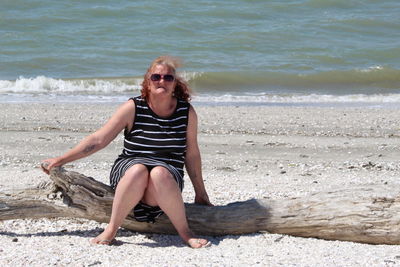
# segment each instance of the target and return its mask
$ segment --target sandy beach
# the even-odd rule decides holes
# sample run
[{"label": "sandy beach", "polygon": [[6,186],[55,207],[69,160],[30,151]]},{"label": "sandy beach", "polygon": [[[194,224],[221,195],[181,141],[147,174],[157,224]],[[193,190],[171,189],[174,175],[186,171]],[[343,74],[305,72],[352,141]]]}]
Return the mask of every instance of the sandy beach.
[{"label": "sandy beach", "polygon": [[[284,199],[290,197],[302,196],[329,189],[360,185],[399,184],[400,164],[398,159],[400,144],[400,110],[396,109],[263,106],[195,106],[199,117],[199,141],[202,157],[205,183],[212,202],[216,205],[224,205],[232,202],[254,198]],[[208,236],[213,245],[209,248],[194,250],[184,245],[178,236],[137,233],[121,229],[116,239],[123,243],[118,246],[90,246],[88,240],[100,233],[105,224],[79,219],[33,219],[0,221],[0,266],[138,266],[152,265],[167,266],[394,266],[400,264],[400,246],[373,245],[264,233],[233,236]],[[41,160],[61,154],[76,144],[85,136],[99,128],[115,111],[117,104],[0,104],[0,137],[1,141],[0,168],[0,191],[7,191],[35,186],[48,178],[38,167]],[[88,175],[108,184],[108,173],[113,162],[122,149],[122,134],[106,148],[90,157],[69,164],[65,167]],[[185,202],[193,202],[194,193],[187,175],[183,194]]]}]

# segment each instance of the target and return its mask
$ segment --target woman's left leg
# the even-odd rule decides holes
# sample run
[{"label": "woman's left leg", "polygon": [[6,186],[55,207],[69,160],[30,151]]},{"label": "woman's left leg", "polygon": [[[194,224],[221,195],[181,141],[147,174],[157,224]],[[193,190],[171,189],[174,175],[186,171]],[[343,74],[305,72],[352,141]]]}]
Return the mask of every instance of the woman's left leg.
[{"label": "woman's left leg", "polygon": [[189,228],[186,216],[184,203],[182,197],[182,195],[177,183],[170,172],[164,167],[159,166],[152,169],[149,175],[149,179],[148,186],[145,193],[143,201],[149,205],[156,206],[158,205],[167,215],[180,236],[186,243],[192,247],[197,248],[201,247],[207,244],[208,240],[196,238],[192,231]]},{"label": "woman's left leg", "polygon": [[89,241],[94,244],[109,244],[113,241],[118,229],[122,224],[125,218],[134,207],[143,197],[148,184],[149,173],[147,167],[141,164],[135,164],[127,170],[119,182],[116,188],[112,207],[112,211],[109,223],[103,232],[95,238]]}]

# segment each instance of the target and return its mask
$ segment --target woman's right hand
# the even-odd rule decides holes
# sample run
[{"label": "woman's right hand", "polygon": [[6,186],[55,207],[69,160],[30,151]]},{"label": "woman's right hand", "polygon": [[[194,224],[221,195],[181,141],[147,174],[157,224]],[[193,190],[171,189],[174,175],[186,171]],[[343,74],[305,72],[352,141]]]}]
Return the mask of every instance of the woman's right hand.
[{"label": "woman's right hand", "polygon": [[44,160],[43,160],[41,164],[41,169],[47,174],[49,174],[51,169],[54,167],[61,166],[62,164],[60,160],[60,158],[52,158]]}]

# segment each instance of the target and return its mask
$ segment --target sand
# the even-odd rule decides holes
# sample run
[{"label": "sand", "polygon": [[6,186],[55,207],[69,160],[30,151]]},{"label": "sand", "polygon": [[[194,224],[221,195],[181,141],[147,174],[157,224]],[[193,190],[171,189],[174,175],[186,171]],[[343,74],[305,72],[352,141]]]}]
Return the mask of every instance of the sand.
[{"label": "sand", "polygon": [[[398,159],[400,144],[400,110],[396,109],[258,106],[196,106],[199,119],[199,143],[202,154],[204,180],[211,200],[216,205],[254,198],[284,199],[334,188],[342,188],[352,185],[399,184],[400,165]],[[372,245],[338,241],[330,241],[266,233],[231,236],[207,237],[213,244],[210,248],[194,250],[184,245],[178,236],[137,233],[121,229],[117,238],[121,242],[119,246],[90,246],[88,240],[100,233],[105,224],[81,219],[63,219],[55,218],[0,221],[0,266],[139,266],[150,265],[173,266],[340,266],[389,266],[400,265],[400,246]],[[0,191],[6,191],[34,186],[49,178],[37,168],[41,160],[61,154],[102,125],[117,108],[118,104],[1,104],[0,109]],[[122,148],[122,136],[119,136],[105,149],[87,158],[68,164],[66,168],[80,172],[107,183],[109,169]],[[186,202],[193,202],[194,192],[187,175],[183,196]]]}]

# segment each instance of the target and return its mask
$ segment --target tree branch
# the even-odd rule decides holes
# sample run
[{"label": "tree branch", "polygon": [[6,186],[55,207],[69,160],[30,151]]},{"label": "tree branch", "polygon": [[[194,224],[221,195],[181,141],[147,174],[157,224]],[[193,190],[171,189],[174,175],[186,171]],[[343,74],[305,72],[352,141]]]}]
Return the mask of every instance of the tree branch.
[{"label": "tree branch", "polygon": [[[243,234],[264,231],[272,233],[285,234],[296,236],[349,241],[376,244],[400,244],[400,187],[396,186],[372,185],[368,187],[356,187],[317,193],[306,197],[277,200],[253,199],[242,202],[236,202],[223,206],[216,206],[212,207],[193,204],[185,204],[190,227],[196,234],[207,235]],[[82,174],[60,168],[52,168],[50,177],[54,184],[43,188],[29,189],[7,193],[0,193],[0,220],[31,218],[65,217],[84,218],[104,222],[109,221],[114,193],[110,187]],[[162,215],[155,224],[138,222],[133,217],[133,212],[124,221],[123,227],[137,232],[172,233],[177,233],[166,215]]]}]

